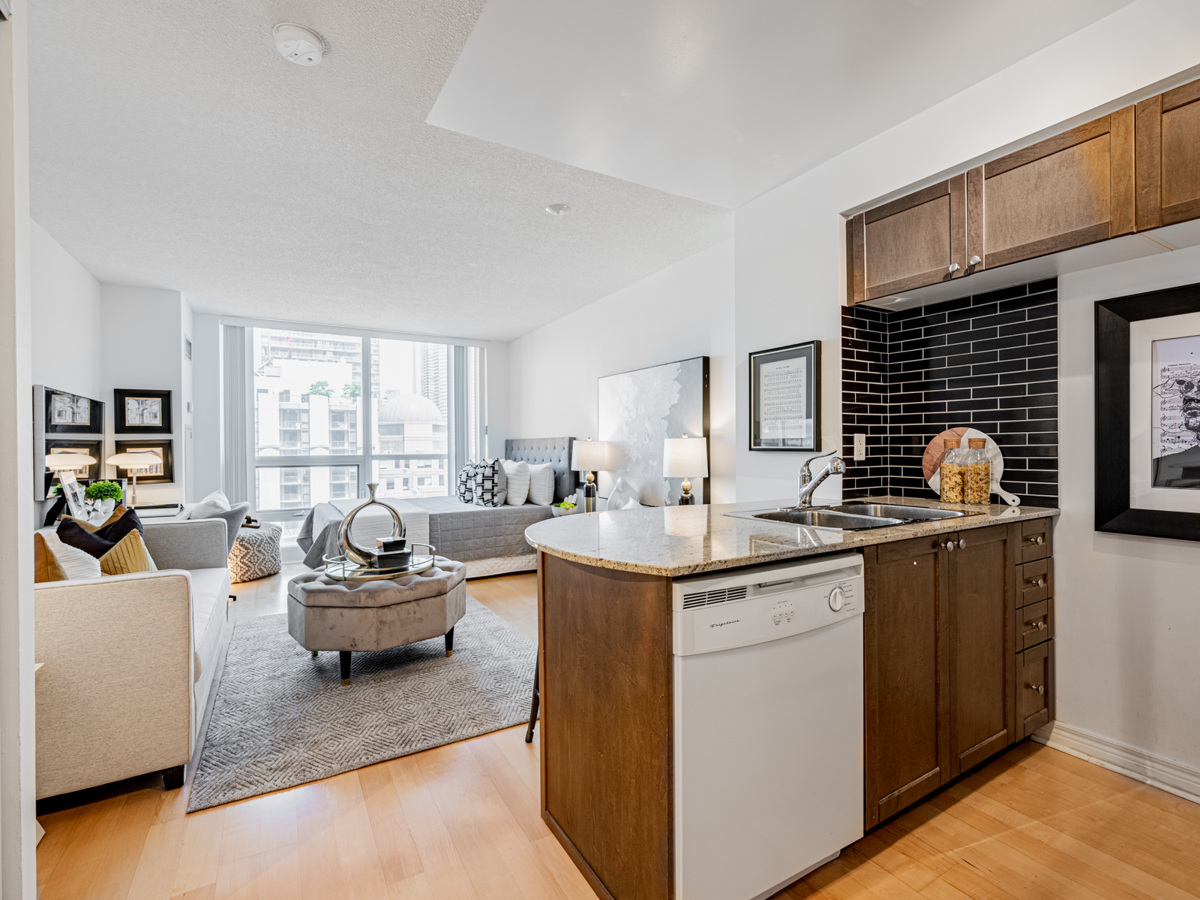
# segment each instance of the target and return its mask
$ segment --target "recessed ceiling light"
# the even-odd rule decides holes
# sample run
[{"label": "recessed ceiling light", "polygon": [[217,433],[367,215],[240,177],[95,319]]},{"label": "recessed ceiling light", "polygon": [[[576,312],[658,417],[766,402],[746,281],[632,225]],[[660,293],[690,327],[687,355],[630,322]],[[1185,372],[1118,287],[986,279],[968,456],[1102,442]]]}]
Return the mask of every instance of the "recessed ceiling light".
[{"label": "recessed ceiling light", "polygon": [[556,216],[562,216],[568,213],[571,209],[569,205],[562,203],[556,203],[546,206],[544,211]]},{"label": "recessed ceiling light", "polygon": [[313,30],[291,23],[280,23],[274,27],[273,34],[277,50],[285,60],[303,66],[315,66],[319,64],[329,47],[322,37]]}]

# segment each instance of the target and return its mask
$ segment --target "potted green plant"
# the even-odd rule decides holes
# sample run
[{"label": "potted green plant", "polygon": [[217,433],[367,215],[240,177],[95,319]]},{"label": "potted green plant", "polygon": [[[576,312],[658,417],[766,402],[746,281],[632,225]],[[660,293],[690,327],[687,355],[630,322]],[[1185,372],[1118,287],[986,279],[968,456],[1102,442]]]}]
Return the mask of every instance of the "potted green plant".
[{"label": "potted green plant", "polygon": [[97,480],[86,487],[85,494],[86,500],[97,501],[110,499],[118,503],[123,500],[123,493],[120,485],[116,482],[109,480]]}]

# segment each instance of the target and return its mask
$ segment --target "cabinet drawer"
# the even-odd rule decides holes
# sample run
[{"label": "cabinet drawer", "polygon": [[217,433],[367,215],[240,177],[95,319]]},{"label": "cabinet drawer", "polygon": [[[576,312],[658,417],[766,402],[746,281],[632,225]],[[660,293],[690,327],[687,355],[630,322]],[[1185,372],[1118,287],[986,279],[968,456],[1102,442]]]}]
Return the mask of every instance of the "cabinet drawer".
[{"label": "cabinet drawer", "polygon": [[1053,595],[1053,561],[1047,558],[1019,566],[1018,571],[1020,580],[1019,587],[1018,605],[1022,607],[1045,600]]},{"label": "cabinet drawer", "polygon": [[1048,599],[1017,609],[1016,647],[1018,651],[1029,649],[1053,637],[1052,600]]},{"label": "cabinet drawer", "polygon": [[1053,522],[1053,518],[1047,517],[1026,522],[1022,524],[1022,532],[1020,554],[1020,563],[1027,563],[1051,557],[1051,530]]},{"label": "cabinet drawer", "polygon": [[1017,739],[1026,737],[1052,720],[1054,707],[1053,682],[1054,641],[1050,640],[1017,654],[1016,707],[1018,720]]}]

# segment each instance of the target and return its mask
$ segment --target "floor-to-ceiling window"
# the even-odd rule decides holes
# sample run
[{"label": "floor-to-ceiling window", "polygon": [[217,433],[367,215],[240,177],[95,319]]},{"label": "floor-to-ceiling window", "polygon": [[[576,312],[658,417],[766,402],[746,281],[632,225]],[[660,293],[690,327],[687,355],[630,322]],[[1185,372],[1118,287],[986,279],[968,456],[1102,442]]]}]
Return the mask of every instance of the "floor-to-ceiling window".
[{"label": "floor-to-ceiling window", "polygon": [[316,503],[365,497],[367,483],[378,483],[377,496],[401,499],[450,495],[454,473],[465,459],[486,456],[485,350],[473,346],[276,328],[247,328],[253,424],[253,498],[259,517],[280,522],[288,536],[295,536],[305,513]]}]

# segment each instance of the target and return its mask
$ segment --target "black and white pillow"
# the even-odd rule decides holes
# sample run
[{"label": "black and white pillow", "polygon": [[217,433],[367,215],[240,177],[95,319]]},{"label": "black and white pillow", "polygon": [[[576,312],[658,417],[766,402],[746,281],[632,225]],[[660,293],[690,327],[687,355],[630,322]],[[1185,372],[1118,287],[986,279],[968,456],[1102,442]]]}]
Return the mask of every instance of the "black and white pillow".
[{"label": "black and white pillow", "polygon": [[474,462],[469,462],[459,471],[457,479],[457,496],[460,502],[468,504],[473,503],[474,491],[474,481],[476,465]]},{"label": "black and white pillow", "polygon": [[484,460],[475,465],[473,481],[473,503],[480,506],[497,507],[505,504],[507,495],[507,481],[505,472],[500,459]]}]

